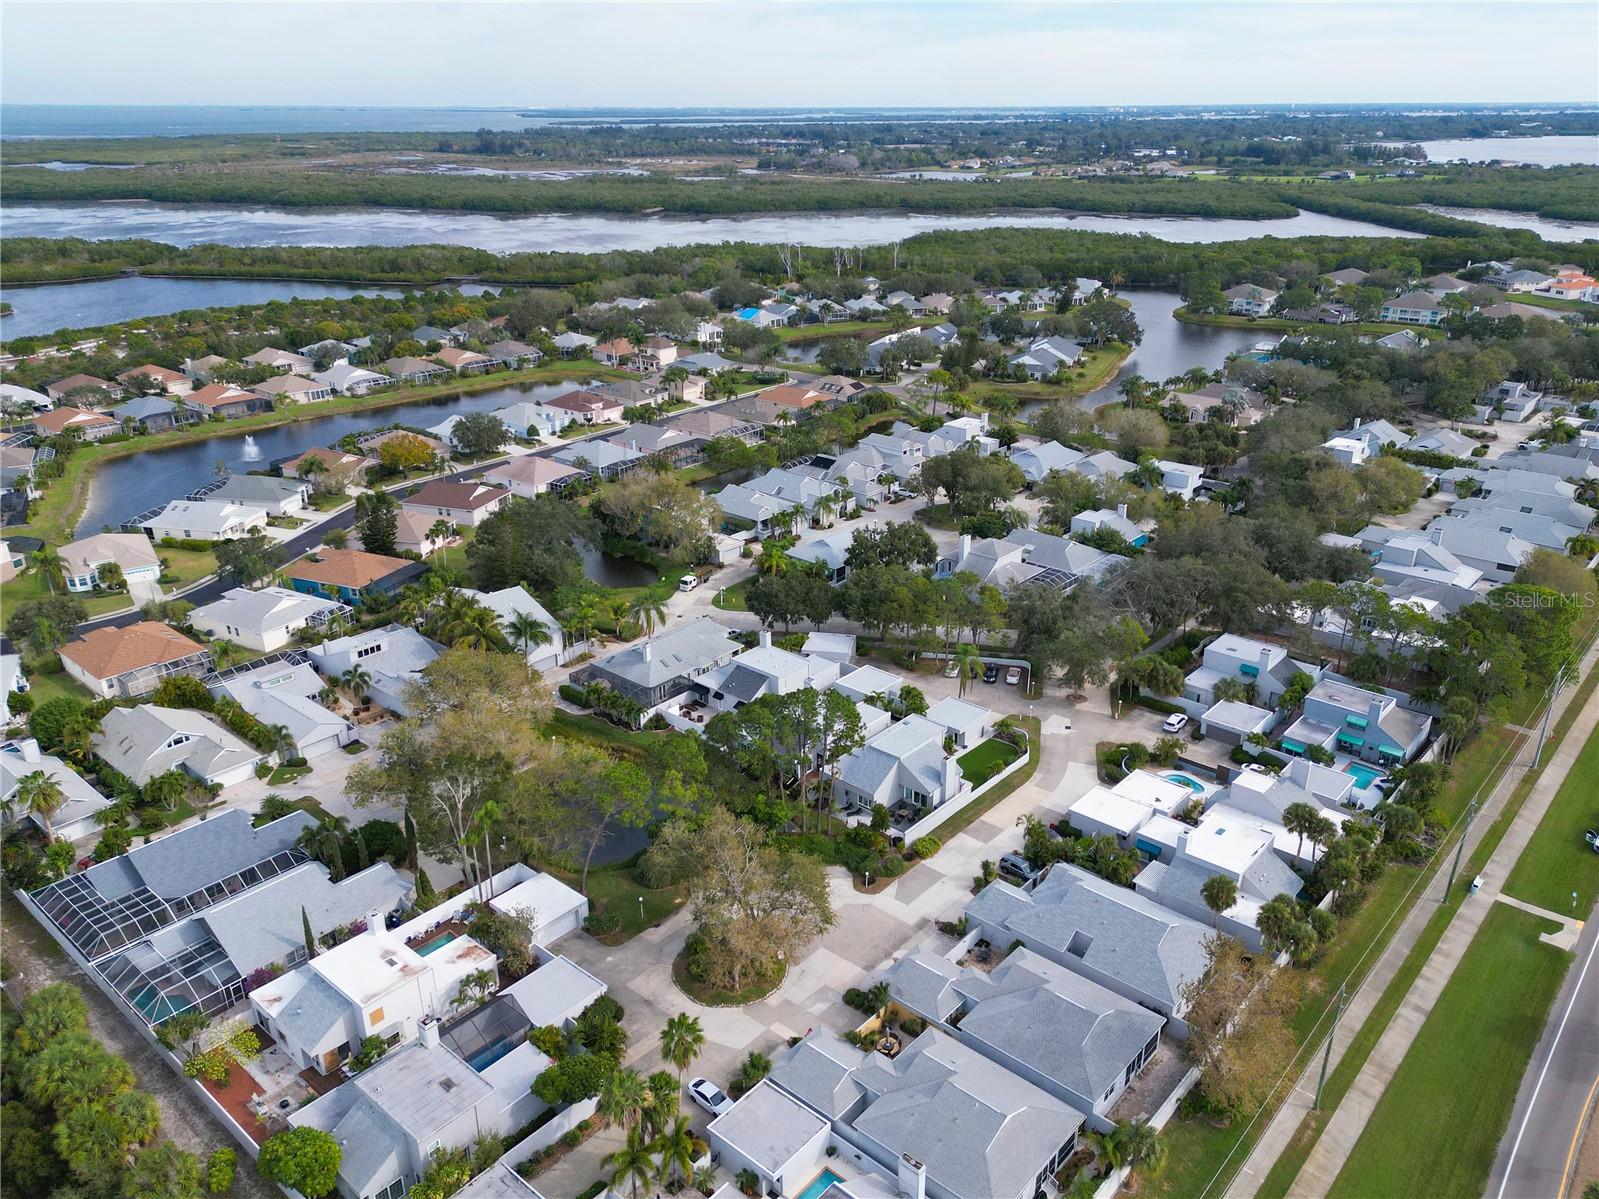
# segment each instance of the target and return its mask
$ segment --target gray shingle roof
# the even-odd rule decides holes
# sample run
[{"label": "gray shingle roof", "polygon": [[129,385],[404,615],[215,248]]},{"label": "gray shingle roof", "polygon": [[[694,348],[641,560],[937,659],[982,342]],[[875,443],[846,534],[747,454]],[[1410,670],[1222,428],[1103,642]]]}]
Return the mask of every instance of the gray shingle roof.
[{"label": "gray shingle roof", "polygon": [[1001,1066],[931,1028],[892,1060],[875,1057],[856,1074],[876,1097],[854,1121],[856,1130],[896,1155],[906,1154],[925,1165],[928,1178],[956,1199],[1008,1199],[1030,1189],[1033,1180],[1083,1124],[1084,1115]]},{"label": "gray shingle roof", "polygon": [[885,976],[895,1001],[927,1017],[941,1021],[947,1020],[958,1008],[961,999],[954,986],[962,974],[962,970],[946,958],[929,950],[919,950],[908,954],[893,965]]},{"label": "gray shingle roof", "polygon": [[341,1148],[339,1175],[355,1193],[363,1195],[394,1180],[402,1173],[400,1151],[403,1144],[397,1132],[376,1103],[364,1096],[358,1096],[331,1132]]},{"label": "gray shingle roof", "polygon": [[855,1079],[854,1072],[870,1059],[871,1053],[853,1047],[833,1033],[822,1031],[809,1035],[779,1058],[769,1078],[780,1087],[830,1119],[844,1116],[864,1095],[864,1089]]},{"label": "gray shingle roof", "polygon": [[386,915],[410,894],[411,887],[384,861],[338,883],[332,882],[322,864],[308,862],[262,886],[206,910],[203,916],[212,933],[242,975],[275,962],[285,962],[304,942],[301,909],[309,916],[314,931],[319,935],[375,912]]},{"label": "gray shingle roof", "polygon": [[1204,943],[1212,931],[1197,922],[1073,866],[1058,863],[1029,894],[1000,881],[990,884],[966,906],[968,915],[986,925],[1002,927],[1045,949],[1054,959],[1068,964],[1075,957],[1104,977],[1114,979],[1164,1005],[1180,1011],[1182,984],[1203,974],[1207,961]]},{"label": "gray shingle roof", "polygon": [[299,811],[259,828],[252,828],[250,815],[238,809],[230,809],[207,820],[134,849],[127,854],[91,868],[86,876],[102,894],[113,896],[143,884],[159,897],[176,898],[188,895],[285,850],[292,849],[301,831],[316,824],[312,816]]},{"label": "gray shingle roof", "polygon": [[279,1039],[295,1045],[315,1046],[331,1031],[344,1021],[350,1009],[350,1002],[319,974],[307,968],[305,982],[273,1019],[279,1030]]},{"label": "gray shingle roof", "polygon": [[706,617],[684,624],[645,643],[622,650],[597,663],[597,669],[647,688],[652,688],[685,673],[703,669],[722,657],[736,653],[741,648],[723,626]]}]

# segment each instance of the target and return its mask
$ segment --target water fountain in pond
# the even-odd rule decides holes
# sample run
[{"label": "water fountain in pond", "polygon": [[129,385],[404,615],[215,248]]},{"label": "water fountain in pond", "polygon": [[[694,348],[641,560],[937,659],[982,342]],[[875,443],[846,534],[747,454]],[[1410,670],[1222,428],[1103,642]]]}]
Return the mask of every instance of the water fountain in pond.
[{"label": "water fountain in pond", "polygon": [[262,454],[253,436],[245,435],[241,458],[244,462],[256,462],[261,460]]}]

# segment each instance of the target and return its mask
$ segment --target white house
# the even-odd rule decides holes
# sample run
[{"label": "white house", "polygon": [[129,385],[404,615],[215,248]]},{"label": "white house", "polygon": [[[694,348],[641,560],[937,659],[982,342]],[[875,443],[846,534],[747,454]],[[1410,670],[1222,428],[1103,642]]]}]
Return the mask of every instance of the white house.
[{"label": "white house", "polygon": [[356,740],[356,730],[350,722],[322,705],[318,699],[327,686],[309,665],[278,662],[227,675],[211,683],[209,689],[214,696],[230,698],[265,725],[285,729],[298,756],[312,760]]},{"label": "white house", "polygon": [[393,383],[392,379],[386,375],[344,362],[335,364],[324,371],[314,373],[311,378],[340,395],[360,396]]},{"label": "white house", "polygon": [[263,653],[283,648],[304,628],[321,626],[331,619],[348,614],[352,610],[342,603],[276,586],[269,586],[256,590],[234,587],[217,600],[193,610],[189,617],[189,625],[213,640],[224,639]]},{"label": "white house", "polygon": [[1341,466],[1352,468],[1362,465],[1371,457],[1373,452],[1367,441],[1349,437],[1335,436],[1322,443],[1322,448]]},{"label": "white house", "polygon": [[523,455],[507,459],[504,463],[487,470],[482,477],[485,483],[510,491],[513,495],[534,498],[552,489],[558,489],[574,480],[584,476],[584,472],[574,467],[557,462],[545,455]]},{"label": "white house", "polygon": [[14,819],[28,819],[44,833],[45,823],[38,814],[23,810],[18,796],[21,780],[31,774],[42,773],[58,785],[65,796],[65,802],[49,817],[49,836],[73,841],[100,836],[103,830],[96,816],[110,806],[110,802],[85,779],[57,757],[43,753],[35,739],[21,738],[0,744],[0,825]]},{"label": "white house", "polygon": [[436,480],[426,484],[401,502],[402,510],[446,521],[459,527],[477,527],[501,508],[512,494],[506,489],[478,483]]},{"label": "white house", "polygon": [[212,503],[229,503],[265,509],[269,517],[295,516],[305,512],[313,486],[312,481],[291,477],[279,477],[260,475],[232,475],[206,488],[203,498]]},{"label": "white house", "polygon": [[229,786],[250,778],[265,755],[222,726],[209,715],[189,709],[175,709],[143,704],[132,708],[114,708],[107,713],[92,739],[95,752],[102,760],[140,786],[172,770],[180,770],[207,785]]},{"label": "white house", "polygon": [[170,503],[159,513],[145,522],[141,529],[150,538],[158,541],[163,538],[212,541],[228,540],[242,537],[267,525],[269,514],[264,507],[203,500],[178,500]]},{"label": "white house", "polygon": [[1011,355],[1008,361],[1013,368],[1021,368],[1030,378],[1041,379],[1052,377],[1060,370],[1076,364],[1083,355],[1082,345],[1068,339],[1056,336],[1035,338],[1024,350]]},{"label": "white house", "polygon": [[1426,291],[1412,291],[1384,301],[1378,318],[1385,323],[1396,323],[1427,326],[1438,326],[1442,321],[1445,312],[1438,298]]},{"label": "white house", "polygon": [[[529,666],[541,671],[548,671],[560,663],[566,652],[564,637],[559,622],[523,587],[518,585],[491,592],[483,592],[462,588],[461,593],[473,598],[495,613],[502,629],[515,648],[522,650]],[[523,645],[511,631],[511,623],[519,616],[529,616],[543,627],[549,639],[547,643]]]},{"label": "white house", "polygon": [[1199,716],[1218,702],[1217,689],[1224,679],[1244,686],[1250,701],[1269,708],[1274,706],[1299,673],[1307,674],[1313,682],[1321,680],[1325,672],[1325,665],[1293,659],[1282,646],[1232,634],[1221,634],[1207,644],[1201,654],[1201,663],[1186,676],[1182,695],[1172,699],[1192,715]]},{"label": "white house", "polygon": [[392,624],[383,627],[327,641],[307,649],[313,665],[323,677],[337,682],[356,667],[368,678],[362,690],[379,705],[402,716],[407,714],[407,692],[424,668],[436,659],[444,648],[412,628]]},{"label": "white house", "polygon": [[92,590],[100,584],[100,569],[109,564],[117,565],[132,592],[135,584],[149,586],[157,584],[161,571],[160,560],[148,537],[143,534],[115,533],[99,533],[62,545],[57,552],[61,558],[66,587],[69,592],[83,592]]},{"label": "white house", "polygon": [[1228,302],[1228,313],[1258,318],[1269,315],[1279,296],[1278,291],[1252,284],[1242,284],[1223,291],[1222,295]]}]

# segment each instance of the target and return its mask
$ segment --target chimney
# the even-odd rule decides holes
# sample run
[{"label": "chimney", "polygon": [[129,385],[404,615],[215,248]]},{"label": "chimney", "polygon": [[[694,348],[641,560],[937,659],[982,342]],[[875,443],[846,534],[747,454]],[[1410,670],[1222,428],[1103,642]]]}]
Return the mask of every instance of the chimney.
[{"label": "chimney", "polygon": [[433,1049],[438,1048],[440,1044],[439,1022],[436,1017],[429,1016],[423,1018],[419,1023],[419,1039],[424,1048]]},{"label": "chimney", "polygon": [[769,629],[763,628],[759,631],[758,642],[759,646],[763,648],[770,648],[772,643],[771,634]]},{"label": "chimney", "polygon": [[651,642],[647,640],[643,644],[641,648],[642,659],[646,664],[652,660],[652,646]]},{"label": "chimney", "polygon": [[1385,705],[1386,696],[1373,696],[1369,704],[1367,717],[1369,726],[1378,724]]},{"label": "chimney", "polygon": [[953,755],[944,758],[942,770],[942,778],[944,794],[944,801],[947,802],[957,794],[963,781],[963,777],[957,756]]},{"label": "chimney", "polygon": [[1436,545],[1441,545],[1444,529],[1441,523],[1436,523],[1425,531],[1430,541]]},{"label": "chimney", "polygon": [[1117,504],[1116,510],[1117,516],[1125,520],[1127,517],[1128,509],[1125,503]]},{"label": "chimney", "polygon": [[965,557],[969,554],[972,539],[970,534],[962,534],[959,539],[957,559],[957,563],[964,561]]},{"label": "chimney", "polygon": [[376,937],[382,934],[386,929],[385,919],[383,915],[375,911],[367,912],[366,918],[368,935]]},{"label": "chimney", "polygon": [[1258,658],[1258,667],[1259,673],[1263,675],[1268,672],[1272,655],[1272,646],[1263,644],[1261,647]]},{"label": "chimney", "polygon": [[33,738],[26,738],[17,742],[16,745],[24,762],[31,764],[36,764],[42,761],[43,755],[37,740]]},{"label": "chimney", "polygon": [[1362,422],[1362,418],[1356,417],[1353,422],[1352,429],[1357,430],[1361,428]]},{"label": "chimney", "polygon": [[900,1199],[926,1199],[926,1173],[924,1164],[903,1153],[897,1164],[897,1193]]}]

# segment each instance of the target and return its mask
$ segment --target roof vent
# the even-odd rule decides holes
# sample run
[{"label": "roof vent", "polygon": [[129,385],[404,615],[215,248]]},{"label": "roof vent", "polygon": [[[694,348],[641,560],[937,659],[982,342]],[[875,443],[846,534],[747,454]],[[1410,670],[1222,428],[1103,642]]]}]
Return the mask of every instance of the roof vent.
[{"label": "roof vent", "polygon": [[447,1078],[440,1081],[441,1088],[446,1092],[454,1091],[458,1084],[453,1078]]}]

